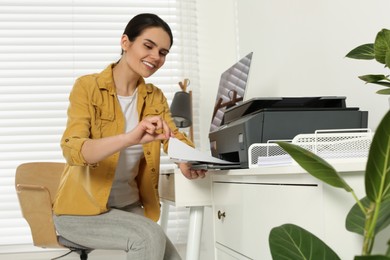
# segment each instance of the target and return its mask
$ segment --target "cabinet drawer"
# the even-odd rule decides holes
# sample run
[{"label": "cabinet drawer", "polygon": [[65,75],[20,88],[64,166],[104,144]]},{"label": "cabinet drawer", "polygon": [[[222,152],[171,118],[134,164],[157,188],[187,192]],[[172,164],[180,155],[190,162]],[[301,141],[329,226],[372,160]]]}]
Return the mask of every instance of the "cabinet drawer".
[{"label": "cabinet drawer", "polygon": [[309,230],[318,236],[322,236],[323,232],[322,228],[323,216],[322,186],[317,184],[309,185],[305,185],[262,183],[245,183],[213,182],[213,190],[214,208],[213,206],[215,235],[216,242],[251,259],[271,259],[268,240],[269,233],[272,228],[287,223],[293,223],[301,226]]}]

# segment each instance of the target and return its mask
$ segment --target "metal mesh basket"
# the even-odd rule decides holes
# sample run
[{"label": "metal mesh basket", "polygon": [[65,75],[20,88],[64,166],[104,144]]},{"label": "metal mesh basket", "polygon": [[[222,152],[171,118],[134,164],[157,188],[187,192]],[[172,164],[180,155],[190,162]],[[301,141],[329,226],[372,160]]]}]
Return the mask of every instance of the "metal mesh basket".
[{"label": "metal mesh basket", "polygon": [[[292,140],[278,140],[281,141],[287,141],[297,145],[314,153],[325,159],[367,158],[373,134],[369,129],[344,129],[342,130],[319,130],[312,134],[302,134],[298,135]],[[293,161],[289,155],[279,146],[275,143],[276,139],[267,143],[258,143],[250,145],[248,152],[249,168],[259,167],[265,165],[278,165],[288,163],[293,163]]]}]

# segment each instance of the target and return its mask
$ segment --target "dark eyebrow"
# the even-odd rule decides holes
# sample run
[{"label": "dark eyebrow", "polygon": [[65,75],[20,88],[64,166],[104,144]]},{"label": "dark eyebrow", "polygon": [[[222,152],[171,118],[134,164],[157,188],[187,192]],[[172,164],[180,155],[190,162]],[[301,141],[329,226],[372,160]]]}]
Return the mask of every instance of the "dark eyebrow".
[{"label": "dark eyebrow", "polygon": [[[153,41],[149,39],[146,39],[144,40],[152,44],[156,47],[158,47],[158,45]],[[164,48],[163,48],[160,50],[168,53],[169,53],[169,50]]]}]

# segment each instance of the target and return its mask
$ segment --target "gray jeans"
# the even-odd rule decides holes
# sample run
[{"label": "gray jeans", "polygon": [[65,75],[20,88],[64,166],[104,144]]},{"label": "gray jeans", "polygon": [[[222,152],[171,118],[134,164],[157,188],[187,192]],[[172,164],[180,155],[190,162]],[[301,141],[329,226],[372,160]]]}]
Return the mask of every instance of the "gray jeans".
[{"label": "gray jeans", "polygon": [[106,213],[94,216],[80,216],[68,215],[54,216],[54,222],[58,233],[68,240],[80,245],[94,249],[123,250],[127,252],[127,260],[180,260],[181,258],[176,249],[159,225],[153,221],[141,215],[139,207],[128,207],[121,209],[112,209]]}]

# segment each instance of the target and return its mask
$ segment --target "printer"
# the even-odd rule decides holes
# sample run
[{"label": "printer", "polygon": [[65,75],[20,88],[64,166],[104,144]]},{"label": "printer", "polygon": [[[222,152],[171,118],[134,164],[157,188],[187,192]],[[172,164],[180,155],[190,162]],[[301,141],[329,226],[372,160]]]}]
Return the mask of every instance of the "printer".
[{"label": "printer", "polygon": [[239,164],[239,168],[248,168],[248,148],[254,143],[267,143],[268,141],[285,140],[292,140],[297,134],[313,133],[317,130],[338,129],[352,129],[367,128],[368,122],[368,111],[359,111],[359,108],[351,107],[346,107],[345,97],[282,97],[278,98],[254,98],[225,110],[222,123],[217,129],[209,133],[211,156]]}]

